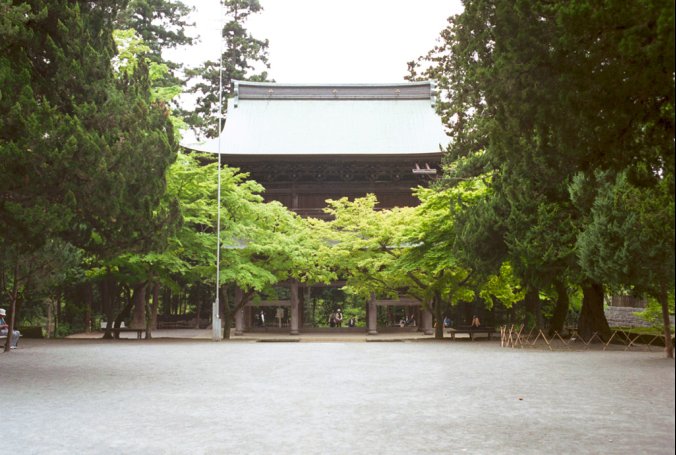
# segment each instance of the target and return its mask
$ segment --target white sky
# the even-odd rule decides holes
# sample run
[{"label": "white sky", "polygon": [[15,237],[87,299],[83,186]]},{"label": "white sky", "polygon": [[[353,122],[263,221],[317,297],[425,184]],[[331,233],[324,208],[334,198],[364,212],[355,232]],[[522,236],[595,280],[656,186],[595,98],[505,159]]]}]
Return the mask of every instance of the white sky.
[{"label": "white sky", "polygon": [[[385,83],[402,81],[407,71],[406,63],[424,54],[434,46],[441,30],[446,26],[448,17],[462,11],[461,0],[260,0],[263,10],[260,14],[251,16],[246,26],[256,39],[269,39],[270,70],[268,76],[277,82],[294,83]],[[223,22],[218,0],[182,0],[187,4],[197,7],[192,16],[197,25],[196,31],[201,37],[200,42],[189,48],[171,52],[168,57],[194,67],[206,60],[217,60],[220,51],[219,32]]]}]

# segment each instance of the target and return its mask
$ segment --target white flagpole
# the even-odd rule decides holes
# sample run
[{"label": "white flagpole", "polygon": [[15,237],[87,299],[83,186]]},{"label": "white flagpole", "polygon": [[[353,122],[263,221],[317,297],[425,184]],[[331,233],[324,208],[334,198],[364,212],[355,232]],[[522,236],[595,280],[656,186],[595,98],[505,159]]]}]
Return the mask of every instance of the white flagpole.
[{"label": "white flagpole", "polygon": [[[218,146],[217,196],[217,240],[216,263],[216,296],[212,311],[212,341],[222,341],[219,295],[220,291],[220,233],[221,211],[221,133],[223,98],[223,42],[222,29],[221,27],[219,78],[219,100],[217,120]],[[227,320],[225,330],[229,330]]]}]

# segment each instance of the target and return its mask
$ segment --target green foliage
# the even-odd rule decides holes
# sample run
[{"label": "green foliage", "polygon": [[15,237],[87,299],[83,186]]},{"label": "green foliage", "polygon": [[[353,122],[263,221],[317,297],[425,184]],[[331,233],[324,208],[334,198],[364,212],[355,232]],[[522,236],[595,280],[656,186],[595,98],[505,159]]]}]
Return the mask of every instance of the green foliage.
[{"label": "green foliage", "polygon": [[124,7],[117,16],[115,24],[117,29],[134,30],[144,44],[147,50],[143,52],[155,66],[167,68],[157,81],[157,85],[160,89],[177,86],[180,82],[174,74],[174,71],[180,68],[180,64],[165,59],[162,55],[162,50],[195,43],[194,38],[186,34],[186,29],[192,26],[187,20],[188,14],[193,10],[182,1],[176,0],[131,0],[124,3]]},{"label": "green foliage", "polygon": [[10,89],[0,101],[4,114],[0,120],[0,157],[3,164],[0,168],[0,219],[2,235],[13,244],[21,243],[34,250],[45,238],[59,236],[94,253],[112,255],[131,246],[142,250],[154,241],[159,224],[166,224],[167,216],[154,212],[164,189],[163,172],[173,158],[177,145],[167,134],[167,118],[163,107],[150,101],[147,72],[142,65],[131,75],[115,80],[110,63],[114,48],[112,40],[112,18],[106,10],[88,3],[58,2],[49,9],[44,2],[34,2],[32,11],[44,11],[26,24],[25,39],[15,41],[3,50],[0,66],[0,85]]},{"label": "green foliage", "polygon": [[332,231],[327,236],[333,244],[333,261],[337,266],[339,275],[347,278],[346,291],[367,300],[372,293],[395,298],[401,293],[412,295],[428,305],[443,305],[474,301],[479,290],[490,308],[495,297],[508,307],[523,296],[508,264],[502,267],[501,273],[483,278],[464,266],[455,253],[454,245],[456,229],[454,224],[455,216],[463,207],[473,204],[484,196],[487,186],[480,180],[472,180],[444,190],[420,188],[414,190],[422,202],[417,208],[398,208],[390,210],[376,210],[377,199],[372,195],[350,201],[346,198],[328,201],[326,212],[335,218],[328,225]]},{"label": "green foliage", "polygon": [[[116,73],[121,75],[132,76],[138,67],[139,58],[150,51],[150,47],[145,44],[142,39],[134,29],[128,30],[113,30],[113,36],[117,49],[117,54],[112,60],[113,67]],[[160,65],[154,64],[157,66],[166,68],[166,65]],[[152,76],[150,80],[156,80]]]},{"label": "green foliage", "polygon": [[[226,100],[233,95],[233,82],[237,80],[246,80],[262,82],[267,81],[267,71],[256,73],[260,65],[268,69],[268,41],[255,39],[244,26],[249,16],[261,12],[262,8],[258,0],[222,0],[226,22],[222,31],[224,49],[219,61],[207,61],[199,67],[185,72],[189,77],[196,78],[196,82],[189,90],[197,95],[196,106],[193,112],[186,112],[186,121],[199,136],[216,137],[222,128],[224,118],[227,110]],[[222,77],[222,92],[218,92],[221,84],[221,74],[219,70],[221,62],[223,66]],[[222,96],[222,107],[219,102]]]},{"label": "green foliage", "polygon": [[[464,263],[476,266],[483,274],[493,272],[507,260],[526,288],[547,289],[555,282],[588,283],[589,278],[638,287],[655,286],[654,276],[672,275],[665,287],[673,287],[673,223],[666,220],[673,217],[674,125],[674,2],[633,2],[576,0],[568,1],[467,2],[463,13],[449,19],[449,26],[441,33],[440,44],[421,60],[410,63],[411,78],[435,78],[440,89],[439,111],[451,135],[442,185],[453,186],[463,179],[488,173],[492,192],[476,205],[467,207],[459,217],[458,246]],[[611,209],[595,176],[597,171],[624,174],[629,184],[643,192],[644,203],[623,202],[621,207]],[[576,177],[593,186],[582,191],[589,200],[572,199],[568,188]],[[632,253],[642,250],[647,252],[642,259]]]},{"label": "green foliage", "polygon": [[[578,253],[582,266],[595,278],[617,287],[629,286],[639,293],[647,292],[656,297],[662,288],[674,289],[674,217],[673,174],[662,179],[656,187],[646,188],[633,185],[626,172],[615,175],[599,172],[593,183],[581,176],[577,177],[571,191],[573,198],[581,204],[592,200],[587,224],[577,240]],[[584,193],[590,189],[596,193],[591,197]]]},{"label": "green foliage", "polygon": [[[663,331],[664,329],[664,323],[662,315],[662,308],[660,303],[654,298],[648,298],[646,308],[642,311],[634,313],[650,324],[651,324],[653,328]],[[674,297],[674,293],[673,291],[668,294],[668,300],[669,314],[673,316],[675,312]],[[674,330],[673,325],[670,328],[673,334]]]},{"label": "green foliage", "polygon": [[60,323],[56,328],[54,335],[57,338],[63,338],[74,333],[73,329],[70,324],[66,323]]},{"label": "green foliage", "polygon": [[505,262],[501,266],[499,274],[495,275],[490,275],[487,280],[483,283],[479,294],[486,303],[486,308],[490,309],[493,305],[493,299],[497,299],[505,308],[511,308],[514,304],[523,300],[525,296],[525,290],[521,288],[519,281],[513,272],[509,263]]}]

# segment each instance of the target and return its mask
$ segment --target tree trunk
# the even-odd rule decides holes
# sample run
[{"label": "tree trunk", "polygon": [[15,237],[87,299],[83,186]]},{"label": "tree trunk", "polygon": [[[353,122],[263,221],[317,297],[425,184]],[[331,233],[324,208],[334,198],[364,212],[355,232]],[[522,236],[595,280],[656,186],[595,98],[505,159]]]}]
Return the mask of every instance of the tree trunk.
[{"label": "tree trunk", "polygon": [[536,328],[541,328],[543,325],[541,309],[541,302],[539,296],[539,289],[528,287],[525,297],[525,305],[527,313],[533,317],[533,322]]},{"label": "tree trunk", "polygon": [[553,315],[550,321],[549,334],[550,337],[554,335],[554,332],[558,332],[560,335],[563,330],[569,307],[569,298],[565,284],[562,280],[558,279],[554,281],[554,286],[557,293],[557,300]]},{"label": "tree trunk", "polygon": [[171,309],[169,315],[174,316],[174,315],[178,315],[178,306],[179,298],[178,293],[174,292],[172,292],[170,301],[170,305]]},{"label": "tree trunk", "polygon": [[305,311],[306,307],[306,303],[310,303],[312,298],[312,287],[308,284],[305,289],[304,297],[303,301],[301,305],[300,319],[299,323],[301,328],[305,326],[305,319],[306,315]]},{"label": "tree trunk", "polygon": [[435,326],[435,339],[443,339],[444,335],[443,331],[442,308],[442,302],[440,294],[436,291],[433,300],[433,306],[434,316],[436,321]]},{"label": "tree trunk", "polygon": [[162,296],[163,307],[162,312],[163,316],[167,316],[171,314],[172,299],[172,295],[171,291],[169,287],[166,287],[163,289]]},{"label": "tree trunk", "polygon": [[54,328],[55,338],[59,332],[59,328],[61,321],[61,290],[57,290],[54,303],[55,307],[54,320]]},{"label": "tree trunk", "polygon": [[658,299],[662,308],[662,312],[664,328],[665,346],[665,354],[667,358],[674,358],[673,348],[673,344],[671,338],[670,319],[668,303],[668,294],[666,288],[666,286],[662,285],[660,290],[660,294],[658,297]]},{"label": "tree trunk", "polygon": [[[128,299],[126,304],[122,310],[116,318],[114,324],[114,329],[120,329],[121,323],[131,315],[132,307],[133,309],[134,300]],[[120,334],[119,330],[114,330],[114,338],[119,340]]]},{"label": "tree trunk", "polygon": [[85,329],[85,333],[91,333],[92,329],[92,316],[93,294],[93,290],[91,282],[84,283],[84,287],[85,307],[84,321]]},{"label": "tree trunk", "polygon": [[[312,326],[317,328],[316,315],[317,299],[312,299],[311,303],[312,311]],[[366,313],[366,317],[368,321],[368,313]],[[367,304],[367,310],[365,311],[368,311],[368,306]]]},{"label": "tree trunk", "polygon": [[101,281],[101,293],[103,310],[106,316],[107,325],[103,337],[105,339],[112,339],[113,337],[112,329],[114,318],[114,312],[111,295],[112,295],[112,288],[111,284],[112,278],[108,275]]},{"label": "tree trunk", "polygon": [[194,328],[199,329],[200,318],[203,301],[202,297],[202,293],[200,288],[198,285],[196,290],[195,288],[195,294],[194,298],[196,307],[195,324]]},{"label": "tree trunk", "polygon": [[610,328],[604,313],[604,303],[603,298],[604,294],[603,287],[600,283],[592,282],[587,282],[582,286],[583,294],[583,300],[578,325],[578,333],[585,339],[590,339],[596,332],[604,341],[610,338]]},{"label": "tree trunk", "polygon": [[11,343],[13,336],[13,332],[15,327],[16,317],[16,301],[18,296],[19,295],[13,292],[12,298],[10,306],[11,310],[11,315],[9,319],[9,324],[7,336],[5,344],[5,352],[10,351]]},{"label": "tree trunk", "polygon": [[146,292],[147,282],[142,282],[133,286],[133,292],[132,299],[134,306],[133,318],[130,327],[133,328],[142,328],[146,326],[145,316],[146,312],[145,310],[146,300],[145,296]]},{"label": "tree trunk", "polygon": [[16,317],[16,302],[18,298],[18,293],[19,289],[18,282],[18,262],[14,269],[14,277],[12,286],[12,290],[10,296],[11,301],[10,304],[10,314],[8,331],[4,349],[5,352],[9,352],[10,350],[13,333]]},{"label": "tree trunk", "polygon": [[145,339],[152,339],[152,331],[156,326],[157,320],[157,316],[159,304],[159,283],[155,282],[152,285],[152,301],[148,304],[149,310],[149,314],[146,320],[146,330]]},{"label": "tree trunk", "polygon": [[153,293],[152,297],[153,301],[152,306],[150,322],[150,329],[154,331],[157,327],[157,322],[159,310],[160,297],[159,299],[160,287],[161,287],[159,282],[155,282],[153,288]]},{"label": "tree trunk", "polygon": [[47,304],[47,338],[52,338],[54,334],[53,331],[53,300],[50,298],[46,300]]}]

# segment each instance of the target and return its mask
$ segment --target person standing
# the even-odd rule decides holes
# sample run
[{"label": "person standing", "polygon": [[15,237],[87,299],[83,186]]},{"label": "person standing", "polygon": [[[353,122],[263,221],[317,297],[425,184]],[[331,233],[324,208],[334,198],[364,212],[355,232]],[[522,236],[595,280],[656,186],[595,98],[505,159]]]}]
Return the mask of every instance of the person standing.
[{"label": "person standing", "polygon": [[343,316],[341,311],[339,308],[336,312],[335,318],[336,322],[336,327],[342,327]]},{"label": "person standing", "polygon": [[407,326],[415,327],[417,326],[415,316],[414,314],[411,314],[407,321]]},{"label": "person standing", "polygon": [[260,313],[260,321],[261,327],[265,327],[265,315],[264,310],[261,310]]},{"label": "person standing", "polygon": [[[5,322],[6,313],[5,309],[0,308],[0,336],[8,336],[9,329],[9,325]],[[13,330],[10,339],[10,349],[16,349],[17,347],[20,336],[20,332],[17,330]]]},{"label": "person standing", "polygon": [[284,316],[284,310],[282,307],[278,307],[276,311],[275,316],[278,322],[278,327],[281,328],[282,328],[282,323]]}]

